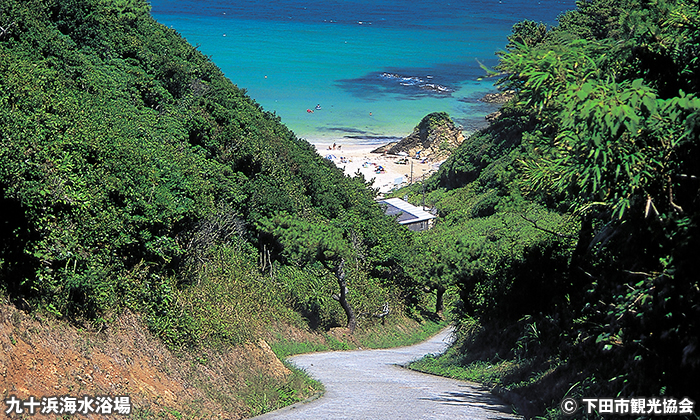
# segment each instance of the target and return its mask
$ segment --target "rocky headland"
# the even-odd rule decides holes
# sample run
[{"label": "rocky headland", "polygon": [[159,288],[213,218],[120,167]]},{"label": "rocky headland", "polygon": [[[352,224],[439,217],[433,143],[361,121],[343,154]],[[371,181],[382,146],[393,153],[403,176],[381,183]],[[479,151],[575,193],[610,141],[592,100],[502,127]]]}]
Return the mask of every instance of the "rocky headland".
[{"label": "rocky headland", "polygon": [[450,153],[464,141],[464,137],[461,128],[457,127],[447,113],[443,112],[432,113],[423,118],[420,123],[416,126],[411,134],[397,142],[392,142],[373,150],[372,153],[392,154],[394,155],[405,154],[411,157],[418,157],[422,160],[425,159],[430,162],[434,162],[444,160],[448,157]]}]

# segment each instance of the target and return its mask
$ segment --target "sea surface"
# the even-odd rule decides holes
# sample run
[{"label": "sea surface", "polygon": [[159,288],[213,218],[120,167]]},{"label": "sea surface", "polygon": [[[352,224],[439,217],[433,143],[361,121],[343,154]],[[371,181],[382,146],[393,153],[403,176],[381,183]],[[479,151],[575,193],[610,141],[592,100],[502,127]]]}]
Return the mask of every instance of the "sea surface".
[{"label": "sea surface", "polygon": [[484,116],[495,110],[495,106],[478,101],[484,94],[495,91],[494,78],[483,78],[486,74],[479,63],[492,68],[497,64],[496,52],[504,49],[513,24],[525,19],[555,25],[558,14],[575,7],[575,0],[465,0],[461,1],[353,0],[272,0],[265,2],[249,0],[151,0],[153,18],[163,24],[173,28],[214,62],[227,76],[267,110],[275,112],[297,136],[313,142],[335,141],[344,144],[378,144],[408,135],[424,116],[432,112],[445,111],[468,132],[484,125]]}]

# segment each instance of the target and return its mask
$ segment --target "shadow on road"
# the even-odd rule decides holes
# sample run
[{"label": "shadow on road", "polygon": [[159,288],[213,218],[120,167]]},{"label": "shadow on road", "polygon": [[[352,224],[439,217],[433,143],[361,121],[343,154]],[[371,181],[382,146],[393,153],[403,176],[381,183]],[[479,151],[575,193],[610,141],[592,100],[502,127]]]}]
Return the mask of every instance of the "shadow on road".
[{"label": "shadow on road", "polygon": [[[512,415],[512,413],[507,407],[503,406],[503,402],[497,397],[489,393],[488,389],[484,388],[477,388],[473,386],[460,386],[461,391],[457,391],[445,392],[435,397],[425,398],[420,399],[433,401],[440,404],[451,405],[461,405],[473,407],[480,407],[485,410],[497,413]],[[510,419],[513,417],[503,417],[503,419]]]}]

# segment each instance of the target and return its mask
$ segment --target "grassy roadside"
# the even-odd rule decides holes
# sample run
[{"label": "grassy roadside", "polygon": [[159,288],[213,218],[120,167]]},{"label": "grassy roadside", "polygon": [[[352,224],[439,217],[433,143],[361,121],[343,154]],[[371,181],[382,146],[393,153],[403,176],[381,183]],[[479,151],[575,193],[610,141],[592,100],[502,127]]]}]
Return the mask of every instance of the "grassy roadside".
[{"label": "grassy roadside", "polygon": [[[538,370],[533,360],[501,360],[492,362],[488,360],[478,360],[463,364],[463,356],[457,348],[451,347],[445,354],[436,357],[429,355],[422,359],[411,363],[408,368],[418,371],[465,381],[479,383],[489,388],[492,393],[503,398],[505,402],[512,405],[515,412],[530,418],[527,414],[533,411],[530,401],[523,389],[537,382],[556,369],[556,366],[549,366],[549,369],[535,373],[527,378],[522,378],[529,372]],[[563,418],[557,412],[553,411],[545,416],[546,419],[558,419]]]},{"label": "grassy roadside", "polygon": [[325,332],[316,333],[301,340],[288,338],[279,336],[271,342],[272,349],[281,361],[292,355],[305,353],[342,350],[349,350],[361,348],[372,349],[400,347],[415,344],[427,339],[448,325],[447,321],[435,318],[431,319],[413,318],[403,315],[389,317],[383,322],[379,321],[356,330],[354,335],[350,336],[341,328],[335,328]]},{"label": "grassy roadside", "polygon": [[379,323],[369,328],[356,332],[356,339],[360,343],[362,348],[374,349],[399,347],[411,345],[421,342],[429,338],[447,326],[448,322],[437,318],[433,319],[426,319],[421,322],[405,317],[396,317],[388,319],[385,323]]},{"label": "grassy roadside", "polygon": [[249,416],[253,417],[262,414],[305,400],[324,391],[323,385],[319,382],[311,378],[304,372],[285,362],[284,365],[290,372],[287,376],[281,379],[268,376],[261,372],[259,375],[249,378],[246,382],[248,386],[247,392],[242,395],[243,400],[249,409]]},{"label": "grassy roadside", "polygon": [[[584,395],[594,395],[589,378],[580,378],[579,370],[566,361],[552,356],[534,324],[522,321],[510,326],[484,326],[472,319],[458,325],[457,340],[446,352],[438,356],[429,355],[410,364],[408,368],[421,372],[482,384],[513,407],[514,412],[527,418],[558,420],[569,418],[563,415],[559,409],[559,404],[564,397],[580,398]],[[561,388],[568,389],[565,395],[561,396]]]}]

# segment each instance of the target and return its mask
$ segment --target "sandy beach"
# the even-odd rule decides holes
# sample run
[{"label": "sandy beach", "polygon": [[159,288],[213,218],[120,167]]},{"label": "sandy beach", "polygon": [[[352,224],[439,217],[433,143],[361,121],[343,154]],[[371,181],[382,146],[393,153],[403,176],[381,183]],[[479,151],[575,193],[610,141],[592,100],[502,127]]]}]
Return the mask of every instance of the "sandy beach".
[{"label": "sandy beach", "polygon": [[[320,155],[330,160],[343,170],[346,175],[353,176],[359,171],[368,181],[374,179],[373,188],[379,188],[379,193],[386,193],[397,187],[414,182],[420,182],[423,176],[427,177],[439,167],[439,163],[422,163],[418,160],[405,156],[371,153],[375,149],[381,145],[363,145],[343,144],[338,142],[333,150],[333,143],[312,143]],[[406,162],[402,164],[397,162]]]}]

